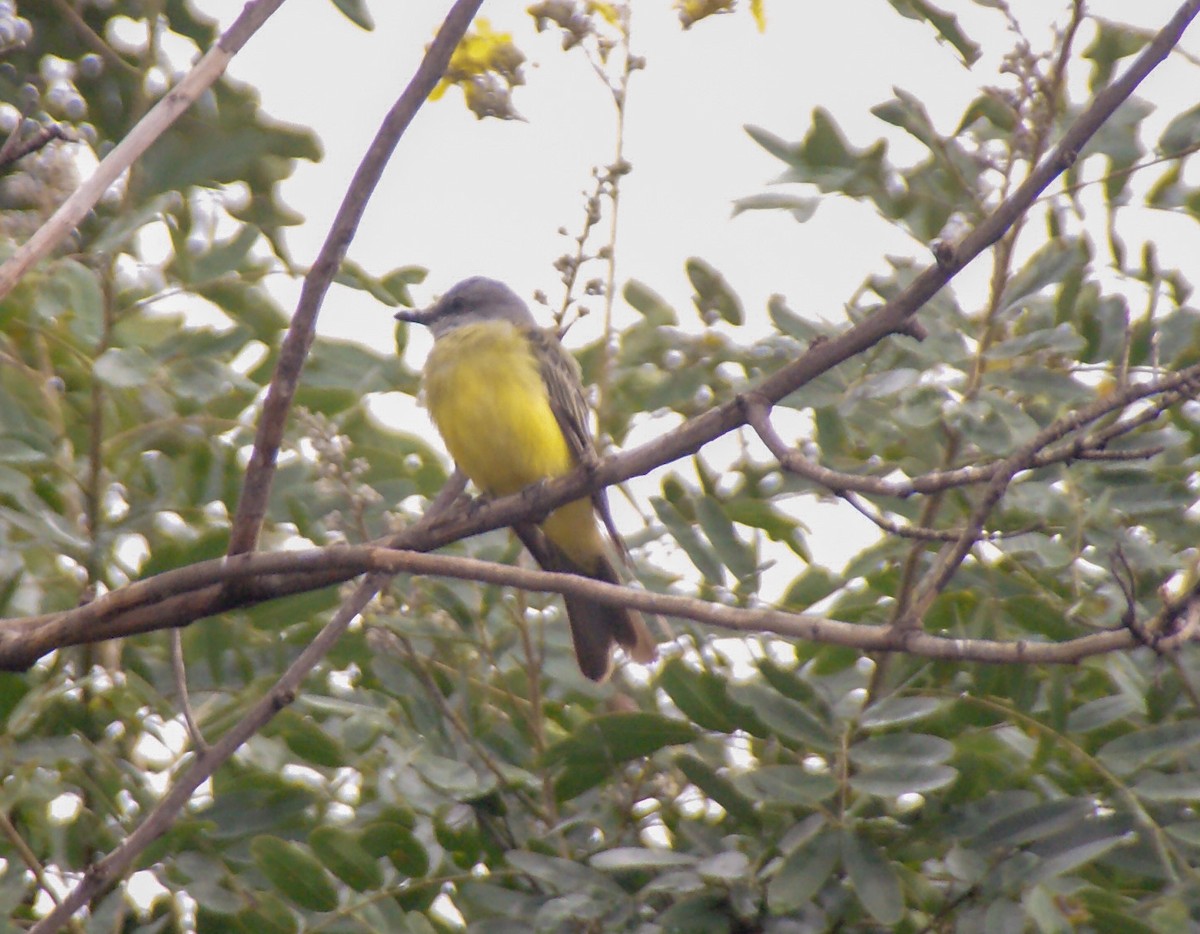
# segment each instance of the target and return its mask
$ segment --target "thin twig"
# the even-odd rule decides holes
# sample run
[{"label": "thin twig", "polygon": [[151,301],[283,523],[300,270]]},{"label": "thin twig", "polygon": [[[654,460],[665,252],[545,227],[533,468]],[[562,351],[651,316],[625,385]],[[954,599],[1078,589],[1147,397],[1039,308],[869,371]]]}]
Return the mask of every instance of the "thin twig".
[{"label": "thin twig", "polygon": [[180,629],[171,629],[170,648],[173,675],[180,705],[187,730],[193,745],[198,750],[203,751],[209,748],[195,718],[191,704],[187,684],[186,668],[182,644],[182,634]]},{"label": "thin twig", "polygon": [[[1041,430],[1030,440],[1002,462],[987,485],[963,532],[956,541],[943,547],[916,590],[912,603],[904,617],[896,622],[897,627],[916,626],[978,540],[984,524],[1016,474],[1027,469],[1038,451],[1076,431],[1082,427],[1145,396],[1145,387],[1136,384],[1127,386],[1063,416]],[[1191,386],[1197,378],[1199,364],[1163,378],[1164,390]]]},{"label": "thin twig", "polygon": [[262,728],[277,713],[293,701],[304,679],[337,642],[352,621],[375,594],[384,575],[370,575],[287,669],[268,693],[250,709],[243,718],[209,747],[198,752],[190,767],[179,777],[159,802],[121,844],[87,870],[82,880],[54,910],[30,929],[30,934],[48,934],[59,929],[72,914],[122,877],[142,851],[166,831],[197,788],[245,742]]},{"label": "thin twig", "polygon": [[18,120],[17,124],[0,149],[0,170],[44,147],[54,140],[74,142],[79,139],[74,131],[58,124],[43,125],[28,137],[19,136],[24,120]]},{"label": "thin twig", "polygon": [[[20,834],[5,810],[0,809],[0,829],[19,855],[40,889],[57,905],[61,903],[61,899],[54,887],[46,876],[45,871],[37,856]],[[73,917],[70,921],[71,930],[80,934],[84,932],[83,925]]]},{"label": "thin twig", "polygon": [[[768,402],[755,392],[741,395],[747,421],[783,469],[809,480],[838,495],[854,493],[903,499],[919,494],[931,494],[990,481],[1003,462],[997,461],[945,470],[935,470],[910,479],[899,480],[835,471],[814,462],[786,444],[773,427]],[[1155,382],[1137,383],[1145,392],[1141,399],[1161,393],[1162,399],[1153,407],[1123,418],[1086,435],[1079,435],[1068,442],[1045,449],[1031,459],[1027,469],[1033,470],[1076,460],[1127,461],[1152,458],[1163,450],[1160,445],[1124,450],[1105,450],[1106,444],[1157,419],[1165,410],[1190,394],[1176,391],[1166,392]]]}]

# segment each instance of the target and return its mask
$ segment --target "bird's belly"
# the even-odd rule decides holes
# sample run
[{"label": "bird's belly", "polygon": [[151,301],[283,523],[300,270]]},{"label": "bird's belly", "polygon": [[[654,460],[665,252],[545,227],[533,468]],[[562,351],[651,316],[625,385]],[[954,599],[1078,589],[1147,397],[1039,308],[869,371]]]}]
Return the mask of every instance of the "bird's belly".
[{"label": "bird's belly", "polygon": [[549,403],[546,389],[525,337],[510,327],[479,325],[446,336],[434,346],[427,366],[425,382],[426,400],[432,418],[457,464],[483,492],[496,495],[510,494],[532,483],[568,472],[574,463]]}]

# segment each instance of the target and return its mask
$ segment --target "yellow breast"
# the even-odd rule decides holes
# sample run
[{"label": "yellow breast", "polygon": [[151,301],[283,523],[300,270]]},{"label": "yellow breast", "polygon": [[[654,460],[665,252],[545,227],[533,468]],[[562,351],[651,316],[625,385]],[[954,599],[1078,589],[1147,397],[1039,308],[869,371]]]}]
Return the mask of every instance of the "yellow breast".
[{"label": "yellow breast", "polygon": [[575,464],[550,406],[546,389],[526,336],[508,321],[469,324],[439,338],[431,352],[424,373],[425,395],[430,414],[455,461],[481,490],[492,495],[506,495],[537,481],[564,474]]}]

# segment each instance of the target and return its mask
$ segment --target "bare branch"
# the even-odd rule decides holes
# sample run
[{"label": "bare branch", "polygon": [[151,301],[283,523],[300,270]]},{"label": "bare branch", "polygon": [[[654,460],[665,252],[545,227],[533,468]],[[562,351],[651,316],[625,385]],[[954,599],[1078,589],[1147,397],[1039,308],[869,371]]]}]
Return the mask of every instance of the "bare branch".
[{"label": "bare branch", "polygon": [[[269,554],[257,553],[208,561],[149,579],[144,596],[163,605],[187,596],[179,593],[161,600],[166,584],[182,588],[203,579],[244,580],[284,574],[289,579],[311,579],[316,568],[339,569],[346,577],[368,573],[367,584],[378,575],[410,574],[443,576],[535,591],[569,594],[745,633],[771,633],[787,638],[853,647],[863,651],[899,651],[926,657],[997,663],[1073,663],[1084,657],[1133,647],[1139,644],[1127,627],[1058,644],[945,638],[894,627],[864,625],[770,608],[740,608],[713,604],[697,598],[653,593],[568,574],[548,572],[447,555],[398,550],[376,545],[362,545]],[[46,618],[8,621],[0,631],[0,657],[8,668],[9,659],[28,654],[21,642],[38,638],[38,628],[51,626],[69,633],[64,645],[97,640],[97,635],[80,623],[84,613],[91,608],[102,607],[124,589],[98,598],[93,604]],[[154,615],[155,603],[88,621],[88,626],[99,626],[101,638],[114,638],[162,628],[171,624]],[[1168,652],[1196,636],[1191,629],[1157,640],[1156,649]]]},{"label": "bare branch", "polygon": [[315,334],[315,323],[325,295],[345,255],[370,198],[394,150],[415,115],[446,70],[452,54],[483,0],[456,0],[411,80],[385,117],[353,177],[321,249],[304,282],[298,304],[280,349],[276,368],[267,391],[232,528],[228,554],[237,554],[254,550],[264,518],[280,443],[305,359]]},{"label": "bare branch", "polygon": [[1190,367],[1146,384],[1130,384],[1062,417],[1040,431],[1028,442],[1003,461],[990,480],[965,529],[956,541],[942,548],[933,564],[919,585],[907,612],[894,624],[899,628],[916,627],[936,597],[947,584],[961,563],[980,537],[984,524],[1016,474],[1029,468],[1038,451],[1102,417],[1146,396],[1149,384],[1155,393],[1192,387],[1200,376],[1200,363]]},{"label": "bare branch", "polygon": [[23,138],[20,134],[24,121],[18,120],[16,126],[0,148],[0,170],[5,167],[44,147],[54,140],[77,141],[77,137],[72,129],[56,124],[51,124],[39,127],[35,132]]},{"label": "bare branch", "polygon": [[[1003,460],[932,472],[910,479],[898,480],[834,471],[810,460],[786,444],[775,430],[770,418],[770,406],[764,396],[754,392],[739,396],[748,423],[784,470],[802,477],[840,496],[856,493],[902,499],[990,481],[1003,466]],[[1054,445],[1036,453],[1025,468],[1032,470],[1075,460],[1116,461],[1147,459],[1161,452],[1162,448],[1153,446],[1119,451],[1106,450],[1106,446],[1116,439],[1156,420],[1165,410],[1193,393],[1184,389],[1165,389],[1159,380],[1137,383],[1141,393],[1135,392],[1126,405],[1156,395],[1162,396],[1153,406],[1059,445]],[[1186,376],[1181,380],[1173,373],[1168,383],[1186,386],[1191,382]],[[1200,375],[1194,366],[1189,372]]]},{"label": "bare branch", "polygon": [[199,750],[204,750],[208,745],[195,717],[191,704],[187,681],[186,665],[183,651],[181,630],[176,628],[171,630],[170,649],[172,668],[178,699],[188,734],[194,747]]},{"label": "bare branch", "polygon": [[[390,569],[369,574],[312,641],[286,670],[269,692],[254,705],[241,720],[214,744],[198,746],[193,763],[134,831],[115,849],[88,870],[83,879],[55,909],[30,930],[47,934],[68,923],[75,911],[110,886],[128,870],[141,852],[170,827],[195,790],[278,712],[293,701],[303,681],[337,643],[347,628],[395,572]],[[414,528],[415,533],[438,517],[461,491],[463,478],[457,473],[450,478],[426,515]],[[281,555],[245,555],[205,563],[213,573],[246,571],[248,563],[287,556]],[[311,557],[318,557],[357,550],[335,547],[315,552]],[[193,566],[180,571],[193,571]]]}]

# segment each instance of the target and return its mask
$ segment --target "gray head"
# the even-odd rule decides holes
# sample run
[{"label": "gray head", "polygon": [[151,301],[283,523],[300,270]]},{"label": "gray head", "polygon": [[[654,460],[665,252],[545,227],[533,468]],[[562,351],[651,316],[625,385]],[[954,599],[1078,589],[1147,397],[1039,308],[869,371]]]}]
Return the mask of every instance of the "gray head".
[{"label": "gray head", "polygon": [[436,339],[464,325],[495,321],[507,321],[521,328],[533,328],[536,322],[523,300],[511,288],[496,280],[478,276],[460,281],[428,308],[396,313],[395,319],[427,325]]}]

